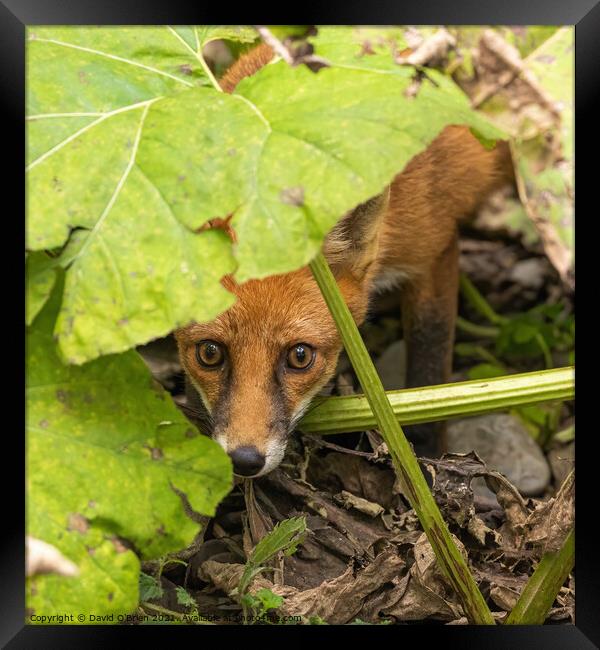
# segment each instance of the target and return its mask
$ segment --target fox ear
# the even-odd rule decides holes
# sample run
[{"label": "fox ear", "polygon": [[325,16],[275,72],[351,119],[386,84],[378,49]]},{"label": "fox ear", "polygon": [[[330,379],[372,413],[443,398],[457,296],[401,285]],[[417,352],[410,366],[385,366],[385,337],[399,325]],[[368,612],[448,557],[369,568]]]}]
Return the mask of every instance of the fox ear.
[{"label": "fox ear", "polygon": [[355,279],[361,281],[365,279],[378,254],[379,236],[382,222],[388,207],[390,191],[389,187],[380,194],[359,205],[341,219],[331,231],[324,242],[323,251],[336,276],[350,273]]}]

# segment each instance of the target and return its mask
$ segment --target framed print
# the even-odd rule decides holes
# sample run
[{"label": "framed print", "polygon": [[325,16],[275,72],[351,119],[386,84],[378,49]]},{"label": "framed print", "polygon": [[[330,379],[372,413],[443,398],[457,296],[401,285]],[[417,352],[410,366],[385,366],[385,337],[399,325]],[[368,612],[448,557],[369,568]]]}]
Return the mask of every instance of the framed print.
[{"label": "framed print", "polygon": [[374,635],[429,635],[484,647],[597,647],[598,567],[594,541],[593,426],[581,436],[575,461],[575,177],[581,210],[595,165],[585,155],[594,145],[593,109],[600,11],[593,0],[557,7],[546,3],[458,4],[329,8],[308,17],[274,15],[260,25],[216,24],[232,19],[177,3],[138,6],[107,3],[2,2],[3,100],[14,146],[7,145],[7,195],[22,197],[5,223],[25,239],[25,299],[24,434],[12,432],[7,457],[26,482],[9,476],[3,570],[2,642],[8,648],[89,644],[102,647],[152,626],[152,636],[201,627],[200,636],[277,627],[322,631],[374,627]]}]

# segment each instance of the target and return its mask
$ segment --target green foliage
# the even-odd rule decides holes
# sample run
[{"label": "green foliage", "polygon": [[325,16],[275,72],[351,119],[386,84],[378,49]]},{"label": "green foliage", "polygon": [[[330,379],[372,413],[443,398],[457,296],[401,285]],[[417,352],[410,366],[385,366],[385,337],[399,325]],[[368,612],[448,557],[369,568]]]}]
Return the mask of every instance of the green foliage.
[{"label": "green foliage", "polygon": [[560,304],[544,304],[535,307],[526,312],[512,316],[502,323],[499,336],[496,341],[496,353],[509,360],[513,360],[542,357],[547,367],[552,367],[552,361],[549,350],[567,351],[574,346],[574,314],[564,314],[564,307]]},{"label": "green foliage", "polygon": [[303,67],[290,68],[283,62],[264,67],[228,96],[206,86],[207,67],[193,44],[223,33],[165,28],[34,28],[28,32],[28,191],[27,245],[30,250],[61,249],[60,263],[67,271],[63,303],[55,328],[61,353],[71,363],[80,363],[148,341],[190,321],[211,319],[230,305],[233,298],[218,281],[235,268],[230,242],[222,232],[194,232],[210,218],[232,214],[238,242],[235,248],[238,281],[289,271],[308,263],[335,222],[352,207],[378,193],[448,123],[467,123],[487,140],[503,135],[468,107],[468,100],[451,80],[433,71],[421,83],[415,96],[404,94],[413,81],[413,68],[394,64],[391,54],[365,57],[353,67],[343,63],[356,44],[352,39],[336,45],[338,63],[315,74]]},{"label": "green foliage", "polygon": [[312,26],[307,25],[280,25],[278,26],[269,26],[270,32],[277,38],[283,42],[286,38],[300,38],[306,35]]},{"label": "green foliage", "polygon": [[42,251],[27,253],[26,260],[26,324],[30,325],[51,294],[57,275],[56,263],[54,259]]},{"label": "green foliage", "polygon": [[467,376],[469,380],[485,379],[495,377],[499,377],[507,374],[504,366],[487,363],[482,363],[471,367],[467,372]]},{"label": "green foliage", "polygon": [[575,425],[570,425],[564,429],[554,434],[553,439],[558,442],[565,444],[570,442],[575,439]]},{"label": "green foliage", "polygon": [[420,468],[412,447],[406,438],[396,417],[392,406],[358,330],[357,326],[324,255],[320,253],[310,264],[311,271],[323,295],[325,301],[334,319],[344,346],[377,422],[378,428],[388,448],[403,491],[416,513],[443,572],[449,583],[458,595],[470,622],[481,624],[493,624],[493,617],[467,566],[464,558],[454,543]]},{"label": "green foliage", "polygon": [[[504,221],[507,228],[521,236],[526,245],[541,241],[550,259],[563,278],[567,278],[572,268],[574,249],[574,220],[573,205],[574,181],[574,28],[570,26],[515,26],[511,27],[495,27],[494,32],[516,49],[514,55],[521,60],[522,72],[517,75],[518,80],[501,89],[500,85],[480,108],[494,123],[507,130],[514,139],[513,149],[520,201],[508,201]],[[471,87],[478,84],[478,77],[472,65],[473,49],[479,47],[479,40],[488,27],[459,27],[450,29],[457,40],[458,52],[449,66],[456,80]],[[480,87],[494,83],[491,67]]]},{"label": "green foliage", "polygon": [[328,625],[328,623],[318,615],[313,616],[309,617],[309,624],[312,625]]},{"label": "green foliage", "polygon": [[537,48],[527,56],[527,65],[542,86],[554,101],[560,103],[561,115],[561,132],[562,154],[565,160],[572,161],[574,149],[574,27],[565,26],[557,30]]},{"label": "green foliage", "polygon": [[161,598],[164,592],[161,584],[157,579],[143,572],[140,572],[139,579],[139,598],[140,602]]},{"label": "green foliage", "polygon": [[175,406],[166,392],[154,382],[141,358],[134,352],[108,356],[80,367],[67,367],[60,361],[51,329],[60,304],[60,283],[27,333],[27,451],[28,534],[54,545],[79,567],[80,577],[68,578],[50,574],[36,576],[28,580],[28,605],[37,614],[56,614],[56,608],[74,613],[126,613],[134,609],[138,601],[139,556],[149,560],[186,546],[198,531],[198,524],[187,517],[176,489],[186,494],[193,510],[210,516],[218,503],[230,489],[232,473],[229,458],[215,442],[198,434]]},{"label": "green foliage", "polygon": [[197,608],[197,603],[188,591],[179,585],[178,587],[176,587],[177,602],[191,609],[196,610]]},{"label": "green foliage", "polygon": [[257,574],[266,569],[265,564],[279,552],[289,556],[295,552],[304,539],[306,528],[306,520],[303,515],[285,520],[276,525],[274,529],[258,542],[248,559],[238,587],[238,593],[244,595],[251,581]]},{"label": "green foliage", "polygon": [[[514,120],[510,106],[504,108],[502,124],[516,136],[514,146],[517,172],[524,183],[519,196],[528,210],[523,214],[524,222],[534,217],[546,225],[544,230],[540,229],[541,237],[550,259],[562,275],[572,266],[574,243],[574,215],[573,208],[574,174],[574,31],[572,27],[566,26],[559,29],[548,27],[543,34],[548,37],[539,39],[539,47],[529,50],[523,62],[524,68],[546,95],[556,113],[552,120],[533,111],[522,111],[517,124],[509,126],[508,122]],[[524,226],[523,231],[529,230],[529,226]],[[552,142],[556,134],[557,143]],[[551,141],[552,151],[547,144]]]},{"label": "green foliage", "polygon": [[[546,368],[553,368],[551,351],[571,352],[574,346],[575,322],[574,315],[566,310],[564,305],[560,303],[541,304],[523,313],[519,313],[508,316],[501,316],[495,312],[489,304],[467,277],[463,275],[461,279],[461,292],[472,308],[497,327],[493,335],[496,355],[507,362],[517,362],[528,359],[543,359]],[[503,363],[482,345],[460,344],[454,347],[458,355],[482,358],[488,363],[481,364],[474,372],[472,379],[496,376],[505,373],[498,372],[505,367]],[[473,326],[473,330],[482,329],[478,326]]]},{"label": "green foliage", "polygon": [[265,612],[270,610],[279,608],[283,603],[283,598],[275,594],[269,589],[262,588],[256,592],[255,597],[259,601],[262,608]]},{"label": "green foliage", "polygon": [[541,559],[534,572],[521,593],[516,603],[505,622],[506,625],[540,625],[544,623],[558,592],[571,572],[575,562],[575,549],[574,530],[570,530],[560,549],[555,552],[546,552]]},{"label": "green foliage", "polygon": [[274,529],[258,542],[247,561],[239,585],[233,592],[239,594],[246,622],[248,618],[248,612],[252,611],[257,615],[262,615],[270,609],[281,607],[283,600],[268,589],[262,589],[253,594],[247,593],[248,588],[255,576],[269,568],[264,565],[280,552],[288,556],[293,554],[304,539],[306,531],[306,520],[304,516],[300,516],[281,521]]},{"label": "green foliage", "polygon": [[[573,353],[575,328],[574,315],[566,310],[564,305],[560,303],[539,305],[526,312],[505,316],[498,315],[469,280],[464,275],[461,279],[461,291],[471,306],[497,326],[497,333],[492,337],[496,357],[483,344],[463,343],[455,344],[455,352],[460,356],[482,359],[486,362],[470,367],[466,374],[470,380],[498,377],[508,373],[505,363],[517,365],[531,360],[542,361],[547,369],[554,367],[552,353],[565,352],[569,353],[569,362],[574,363]],[[556,434],[559,426],[561,403],[521,406],[514,411],[523,421],[540,446],[545,447]]]},{"label": "green foliage", "polygon": [[562,403],[551,403],[549,404],[535,405],[520,407],[514,410],[515,414],[520,417],[532,436],[542,448],[545,448],[554,437],[558,430]]},{"label": "green foliage", "polygon": [[188,36],[185,40],[189,44],[197,51],[210,42],[218,39],[240,43],[252,43],[256,41],[258,37],[256,32],[253,28],[245,26],[239,26],[224,25],[220,26],[201,26],[181,28],[175,28],[183,37],[183,32],[187,32]]},{"label": "green foliage", "polygon": [[268,615],[272,610],[276,610],[283,604],[284,600],[282,597],[275,594],[269,589],[264,588],[259,590],[253,595],[249,593],[244,594],[240,600],[245,612],[251,612],[254,620],[260,619],[262,621],[269,623]]},{"label": "green foliage", "polygon": [[394,55],[407,47],[404,37],[404,29],[396,27],[334,27],[324,26],[319,28],[317,35],[308,40],[313,44],[315,53],[336,66],[397,73],[401,68],[394,62]]},{"label": "green foliage", "polygon": [[506,40],[509,43],[517,48],[521,56],[525,58],[534,51],[539,48],[558,30],[558,26],[548,25],[527,25],[529,26],[507,27],[499,28],[499,32]]},{"label": "green foliage", "polygon": [[454,351],[459,356],[483,359],[485,363],[480,363],[470,368],[467,373],[468,379],[472,380],[483,379],[502,376],[508,374],[507,370],[503,363],[498,359],[482,345],[478,345],[470,343],[459,343],[455,345]]}]

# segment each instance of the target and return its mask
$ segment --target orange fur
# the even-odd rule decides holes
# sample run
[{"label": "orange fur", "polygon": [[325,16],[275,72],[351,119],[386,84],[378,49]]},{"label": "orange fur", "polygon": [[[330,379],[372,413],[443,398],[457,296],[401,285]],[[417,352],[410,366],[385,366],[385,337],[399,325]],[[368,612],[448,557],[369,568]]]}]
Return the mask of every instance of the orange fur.
[{"label": "orange fur", "polygon": [[[511,179],[512,170],[507,146],[503,144],[488,152],[465,127],[450,125],[394,179],[388,191],[355,209],[333,229],[323,246],[352,314],[359,325],[365,319],[369,299],[378,283],[389,284],[404,280],[403,319],[408,347],[408,385],[444,383],[449,378],[457,294],[458,265],[457,220],[472,213],[490,191]],[[333,320],[308,267],[298,271],[238,285],[231,277],[224,278],[223,285],[235,294],[238,302],[211,323],[193,324],[176,332],[183,368],[197,391],[189,393],[194,400],[201,391],[203,407],[210,410],[212,433],[230,453],[238,447],[252,446],[267,457],[266,472],[281,460],[286,437],[310,400],[333,374],[342,345]],[[274,55],[270,47],[262,44],[238,60],[220,81],[224,90],[231,93],[239,81],[267,64]],[[227,362],[218,369],[201,368],[195,358],[196,344],[205,339],[218,342],[227,352]],[[317,350],[313,367],[298,373],[285,366],[285,352],[301,342]],[[422,434],[426,437],[443,433],[440,425],[423,425]],[[229,222],[214,221],[210,226],[230,229]]]},{"label": "orange fur", "polygon": [[247,53],[239,57],[235,64],[229,68],[218,83],[225,92],[231,93],[242,79],[252,75],[274,58],[274,52],[270,46],[266,44],[260,44]]}]

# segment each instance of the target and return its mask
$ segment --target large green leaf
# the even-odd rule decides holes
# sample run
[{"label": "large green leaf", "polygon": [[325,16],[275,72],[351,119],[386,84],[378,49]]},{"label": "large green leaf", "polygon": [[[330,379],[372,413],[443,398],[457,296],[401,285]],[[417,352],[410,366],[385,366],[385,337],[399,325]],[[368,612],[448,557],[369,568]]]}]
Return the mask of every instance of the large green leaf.
[{"label": "large green leaf", "polygon": [[467,99],[450,80],[434,72],[422,84],[415,97],[407,97],[406,93],[413,80],[414,69],[397,67],[390,71],[334,67],[321,69],[316,75],[305,68],[290,68],[282,62],[265,68],[252,77],[242,81],[236,91],[254,105],[268,124],[263,145],[256,160],[245,203],[236,211],[233,221],[239,240],[237,255],[240,264],[237,276],[240,280],[284,272],[308,263],[317,252],[324,236],[344,213],[382,190],[415,154],[421,152],[448,123],[470,124],[485,138],[499,138],[503,134],[470,109]]},{"label": "large green leaf", "polygon": [[[415,88],[413,68],[396,65],[390,55],[364,56],[369,65],[336,65],[314,74],[304,67],[291,68],[282,62],[270,65],[240,83],[233,96],[193,84],[183,72],[179,79],[169,57],[152,40],[171,38],[174,59],[193,54],[192,39],[209,39],[214,35],[169,28],[138,29],[138,49],[129,54],[146,67],[122,62],[131,39],[118,36],[119,28],[104,32],[108,42],[80,49],[55,45],[65,36],[45,30],[29,43],[30,108],[45,127],[28,132],[33,161],[29,164],[29,194],[28,245],[31,250],[63,246],[72,228],[77,228],[60,260],[68,270],[64,300],[56,328],[62,353],[69,362],[78,363],[143,343],[191,320],[210,320],[232,303],[232,297],[219,285],[219,279],[234,268],[228,240],[218,232],[193,233],[210,218],[232,214],[237,235],[238,281],[290,271],[308,263],[317,252],[326,233],[344,213],[382,190],[414,155],[422,151],[447,123],[467,123],[486,139],[503,135],[470,109],[468,101],[452,81],[432,70]],[[118,57],[92,54],[87,49],[108,48],[112,31]],[[70,120],[92,119],[69,130],[65,125]],[[335,45],[338,58],[344,46],[354,52],[357,44]],[[72,117],[39,117],[67,111]],[[84,38],[96,35],[92,28]]]},{"label": "large green leaf", "polygon": [[410,68],[402,68],[395,63],[394,55],[408,47],[404,35],[404,29],[397,27],[338,27],[319,27],[317,35],[309,39],[313,45],[316,54],[335,66],[342,67],[356,67],[364,69],[395,71],[410,71]]},{"label": "large green leaf", "polygon": [[253,28],[244,26],[219,25],[213,26],[199,26],[195,27],[195,32],[197,36],[197,42],[203,46],[210,42],[218,39],[229,40],[244,43],[250,43],[258,39],[258,34]]},{"label": "large green leaf", "polygon": [[53,575],[34,576],[28,582],[28,605],[36,614],[129,612],[135,608],[138,595],[139,559],[127,546],[131,545],[142,558],[154,558],[189,545],[200,526],[186,515],[178,491],[185,493],[193,510],[210,516],[231,485],[231,466],[228,457],[215,442],[199,434],[180,413],[167,394],[152,379],[142,359],[134,352],[108,356],[80,367],[64,366],[58,356],[51,328],[58,308],[59,284],[53,296],[31,326],[27,340],[27,533],[52,544],[79,567],[80,577],[69,578]]},{"label": "large green leaf", "polygon": [[[197,90],[165,100],[152,106],[139,148],[138,164],[164,197],[178,219],[193,229],[211,216],[234,213],[233,222],[238,238],[236,254],[240,264],[236,276],[240,281],[288,271],[308,263],[318,249],[325,235],[343,213],[382,190],[386,183],[448,123],[470,123],[490,138],[501,134],[469,109],[465,96],[441,75],[436,75],[435,84],[426,79],[416,97],[408,99],[403,95],[411,81],[412,69],[396,68],[389,75],[358,69],[328,68],[315,74],[303,67],[291,68],[282,62],[265,67],[253,76],[242,81],[232,96],[211,97],[211,90]],[[192,131],[184,129],[191,112],[210,128]]]},{"label": "large green leaf", "polygon": [[574,28],[567,26],[558,30],[525,60],[525,66],[552,100],[560,115],[559,132],[560,151],[553,164],[547,164],[546,142],[541,138],[528,142],[516,141],[516,147],[519,173],[524,181],[520,196],[526,204],[529,216],[534,218],[548,257],[563,278],[567,278],[573,269],[574,245]]},{"label": "large green leaf", "polygon": [[[67,238],[70,226],[91,226],[95,224],[127,167],[136,133],[146,106],[154,99],[209,82],[199,53],[202,45],[216,38],[235,38],[248,41],[253,30],[223,26],[206,28],[138,27],[33,27],[28,30],[27,65],[27,112],[28,136],[27,159],[29,173],[29,247],[34,249],[59,247]],[[38,187],[53,185],[54,192],[38,192]],[[51,210],[55,216],[49,222],[46,217]]]},{"label": "large green leaf", "polygon": [[56,260],[50,257],[45,252],[37,251],[28,254],[26,258],[26,324],[29,325],[40,311],[49,297],[56,281]]},{"label": "large green leaf", "polygon": [[561,28],[526,58],[526,65],[550,96],[557,104],[561,117],[562,154],[567,161],[572,162],[574,150],[574,28],[567,26]]}]

